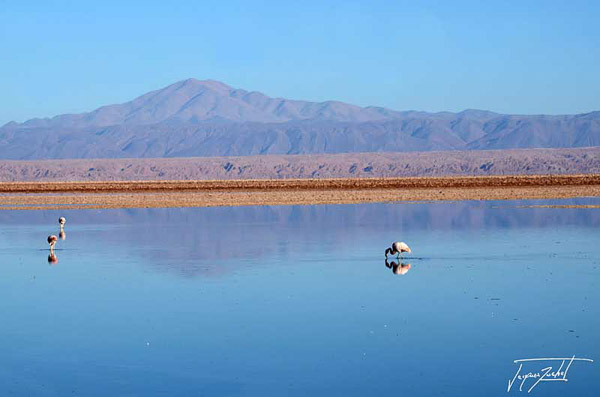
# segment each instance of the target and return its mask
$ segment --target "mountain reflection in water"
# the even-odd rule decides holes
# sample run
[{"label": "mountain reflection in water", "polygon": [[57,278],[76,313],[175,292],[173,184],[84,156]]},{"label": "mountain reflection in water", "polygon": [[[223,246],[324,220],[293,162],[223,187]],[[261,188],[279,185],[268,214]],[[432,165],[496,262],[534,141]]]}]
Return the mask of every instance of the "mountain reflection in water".
[{"label": "mountain reflection in water", "polygon": [[[519,208],[515,207],[541,202],[537,200],[520,201],[478,202],[396,203],[357,205],[285,206],[197,208],[22,211],[0,211],[0,222],[6,225],[53,225],[57,216],[66,216],[69,220],[70,239],[65,241],[66,234],[61,235],[60,247],[95,252],[102,249],[96,241],[102,241],[103,247],[111,247],[104,255],[115,255],[118,260],[120,249],[128,255],[139,256],[143,264],[158,271],[175,273],[187,277],[224,275],[241,266],[260,266],[260,257],[298,255],[316,245],[326,248],[333,255],[350,255],[353,241],[367,240],[375,236],[381,236],[381,240],[373,241],[374,258],[378,256],[389,241],[405,239],[412,248],[415,234],[426,235],[428,231],[438,233],[446,231],[472,230],[489,231],[507,229],[540,228],[573,225],[592,228],[600,228],[600,211],[587,209]],[[595,199],[572,199],[555,202],[575,204],[597,203]],[[14,241],[19,239],[18,229],[12,229],[14,235],[1,237]],[[416,255],[423,255],[423,246],[413,246]],[[555,201],[545,199],[544,205]]]},{"label": "mountain reflection in water", "polygon": [[[307,396],[492,396],[505,394],[507,381],[513,376],[515,359],[542,357],[600,357],[597,335],[600,331],[600,235],[600,210],[591,208],[516,208],[521,205],[553,204],[547,201],[448,202],[272,207],[138,209],[50,211],[0,211],[0,303],[3,322],[0,333],[0,381],[5,395],[62,397],[67,395],[98,396]],[[569,372],[569,382],[548,382],[534,391],[542,396],[600,396],[596,363],[586,366],[575,363]],[[56,218],[68,218],[68,238],[59,240],[53,257],[48,258],[47,234],[56,232]],[[391,257],[381,266],[384,251],[392,241],[406,241],[413,251],[400,260]],[[562,200],[556,204],[594,204],[600,200]],[[401,369],[401,377],[391,375],[390,368]]]}]

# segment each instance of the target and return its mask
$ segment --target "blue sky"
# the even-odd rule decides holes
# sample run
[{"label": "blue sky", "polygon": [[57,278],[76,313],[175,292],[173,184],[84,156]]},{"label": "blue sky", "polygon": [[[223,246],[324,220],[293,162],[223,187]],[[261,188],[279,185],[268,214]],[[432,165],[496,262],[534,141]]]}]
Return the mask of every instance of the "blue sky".
[{"label": "blue sky", "polygon": [[272,96],[319,101],[333,99],[363,105],[379,105],[399,110],[454,111],[475,108],[511,113],[577,113],[600,109],[600,1],[592,1],[356,1],[145,1],[141,2],[97,1],[0,1],[0,123],[72,112],[88,111],[105,104],[120,103],[187,77],[217,79],[235,87],[261,91]]}]

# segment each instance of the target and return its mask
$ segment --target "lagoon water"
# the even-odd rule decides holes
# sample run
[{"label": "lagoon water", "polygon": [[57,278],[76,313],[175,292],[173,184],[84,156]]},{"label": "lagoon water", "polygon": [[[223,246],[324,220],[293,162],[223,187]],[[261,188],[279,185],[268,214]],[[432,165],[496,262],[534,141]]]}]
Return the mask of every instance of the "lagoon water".
[{"label": "lagoon water", "polygon": [[[3,395],[26,396],[402,396],[506,396],[507,386],[519,367],[512,360],[528,358],[571,357],[591,358],[594,362],[574,361],[568,371],[568,382],[540,382],[530,394],[542,396],[599,396],[600,388],[600,211],[596,208],[538,208],[530,205],[600,204],[600,199],[579,200],[377,204],[271,207],[35,211],[0,211],[0,385]],[[398,264],[384,261],[384,250],[394,240],[405,240],[414,250]],[[66,216],[66,239],[57,242],[57,264],[48,264],[47,235],[58,234],[58,216]],[[509,395],[525,395],[535,381],[529,378],[519,392],[520,380],[513,385]],[[522,369],[533,372],[561,363],[532,362]]]}]

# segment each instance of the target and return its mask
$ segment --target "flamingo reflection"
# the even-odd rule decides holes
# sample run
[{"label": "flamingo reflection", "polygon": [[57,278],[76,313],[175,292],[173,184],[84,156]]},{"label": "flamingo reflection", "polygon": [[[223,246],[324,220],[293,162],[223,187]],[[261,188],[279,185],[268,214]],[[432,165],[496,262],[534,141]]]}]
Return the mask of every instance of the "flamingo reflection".
[{"label": "flamingo reflection", "polygon": [[392,269],[392,272],[397,275],[405,275],[411,268],[411,267],[410,263],[398,263],[394,261],[390,262],[389,263],[386,257],[385,262],[385,266],[388,268]]},{"label": "flamingo reflection", "polygon": [[48,256],[47,260],[50,265],[56,265],[54,264],[58,263],[58,259],[54,252],[51,252]]}]

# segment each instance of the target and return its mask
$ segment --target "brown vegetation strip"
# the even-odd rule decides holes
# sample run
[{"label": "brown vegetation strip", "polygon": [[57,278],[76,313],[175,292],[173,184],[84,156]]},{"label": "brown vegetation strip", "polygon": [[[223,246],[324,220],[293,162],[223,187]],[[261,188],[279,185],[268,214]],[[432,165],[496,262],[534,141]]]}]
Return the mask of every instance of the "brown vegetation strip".
[{"label": "brown vegetation strip", "polygon": [[182,207],[273,205],[345,204],[371,202],[426,201],[449,200],[501,200],[588,197],[600,197],[600,175],[554,175],[550,176],[528,176],[421,178],[360,179],[286,180],[130,182],[69,182],[37,183],[0,183],[0,209],[11,210],[40,209],[52,209]]},{"label": "brown vegetation strip", "polygon": [[263,191],[286,190],[292,191],[305,190],[361,190],[384,189],[469,188],[500,187],[582,186],[600,185],[600,174],[588,175],[529,175],[450,177],[371,178],[317,179],[280,179],[258,180],[208,180],[186,181],[118,181],[56,182],[8,182],[0,183],[0,193],[63,193],[76,192],[99,193],[207,191]]}]

